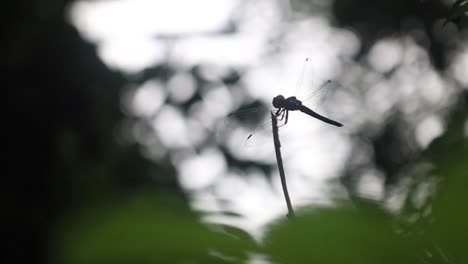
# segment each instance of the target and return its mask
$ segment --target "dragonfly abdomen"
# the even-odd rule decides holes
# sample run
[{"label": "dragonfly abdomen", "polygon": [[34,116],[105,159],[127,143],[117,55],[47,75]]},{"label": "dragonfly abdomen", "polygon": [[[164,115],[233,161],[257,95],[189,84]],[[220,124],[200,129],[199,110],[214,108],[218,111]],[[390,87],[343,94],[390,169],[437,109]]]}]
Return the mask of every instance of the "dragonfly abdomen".
[{"label": "dragonfly abdomen", "polygon": [[300,111],[311,116],[320,120],[328,124],[333,125],[338,127],[342,127],[343,125],[340,123],[336,121],[330,119],[319,114],[315,112],[309,108],[305,106],[301,105],[299,108]]}]

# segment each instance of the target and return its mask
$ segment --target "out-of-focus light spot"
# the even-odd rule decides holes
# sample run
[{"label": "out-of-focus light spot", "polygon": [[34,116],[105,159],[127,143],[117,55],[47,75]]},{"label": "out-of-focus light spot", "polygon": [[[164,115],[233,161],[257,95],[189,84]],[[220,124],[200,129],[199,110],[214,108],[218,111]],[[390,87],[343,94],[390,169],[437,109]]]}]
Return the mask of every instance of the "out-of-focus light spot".
[{"label": "out-of-focus light spot", "polygon": [[414,69],[415,68],[411,67],[409,69],[413,70],[424,69],[431,68],[429,58],[427,52],[424,48],[417,44],[412,40],[408,41],[407,39],[408,44],[405,45],[405,50],[403,54],[403,64],[408,65],[418,66],[418,68]]},{"label": "out-of-focus light spot", "polygon": [[276,28],[283,23],[284,8],[271,8],[276,4],[282,4],[287,5],[287,3],[279,1],[263,0],[258,0],[254,1],[246,1],[242,2],[242,12],[236,15],[238,22],[237,26],[239,31],[248,33],[249,34],[254,34],[258,36],[267,36],[276,32],[270,32],[278,29]]},{"label": "out-of-focus light spot", "polygon": [[[425,99],[432,103],[436,103],[439,102],[443,95],[444,94],[444,84],[441,78],[437,73],[431,71],[427,71],[422,74],[422,75],[418,82],[418,83],[421,87],[421,93]],[[446,90],[448,91],[448,89],[445,89]]]},{"label": "out-of-focus light spot", "polygon": [[423,147],[427,147],[427,145],[431,143],[433,139],[437,137],[442,134],[444,130],[442,122],[440,118],[436,116],[430,116],[425,119],[417,126],[416,131],[416,139],[419,145]]},{"label": "out-of-focus light spot", "polygon": [[214,180],[221,176],[225,171],[227,166],[222,154],[218,151],[214,149],[210,149],[203,152],[199,155],[190,157],[186,160],[182,161],[178,167],[179,173],[179,181],[183,187],[189,190],[199,189],[204,188],[212,184]]},{"label": "out-of-focus light spot", "polygon": [[172,51],[172,58],[177,61],[181,61],[189,65],[203,64],[208,63],[229,65],[236,66],[248,66],[258,62],[260,55],[264,53],[265,49],[263,40],[253,35],[239,34],[230,34],[228,35],[222,35],[206,37],[194,37],[181,40],[174,44]]},{"label": "out-of-focus light spot", "polygon": [[174,148],[191,146],[187,134],[188,132],[185,120],[182,114],[179,110],[171,106],[165,105],[160,111],[152,123],[153,128],[155,129],[158,135],[157,135],[165,146],[169,148]]},{"label": "out-of-focus light spot", "polygon": [[119,40],[105,41],[98,46],[98,54],[105,64],[112,68],[131,73],[135,73],[142,70],[151,65],[153,65],[164,60],[166,51],[165,47],[162,43],[149,38],[127,38]]},{"label": "out-of-focus light spot", "polygon": [[468,87],[468,44],[462,51],[455,56],[453,65],[452,66],[452,70],[455,77],[464,87]]},{"label": "out-of-focus light spot", "polygon": [[[165,46],[158,36],[177,37],[182,35],[206,33],[219,31],[227,27],[231,14],[234,9],[236,1],[232,0],[203,0],[199,1],[181,0],[166,1],[158,0],[118,0],[114,1],[77,1],[70,6],[69,18],[72,24],[76,26],[82,36],[92,42],[97,43],[100,58],[110,67],[131,73],[135,73],[149,66],[165,60],[166,51]],[[239,50],[237,45],[229,47],[225,45],[221,47],[215,45],[216,49],[212,45],[202,53],[198,50],[194,50],[194,54],[206,54],[210,48],[221,52]]]},{"label": "out-of-focus light spot", "polygon": [[202,64],[204,65],[200,65],[199,70],[200,75],[206,80],[213,82],[218,82],[222,80],[220,79],[228,73],[228,68],[222,65],[212,64]]},{"label": "out-of-focus light spot", "polygon": [[210,89],[203,93],[204,102],[206,112],[212,116],[212,118],[219,118],[224,117],[228,114],[230,107],[231,102],[230,95],[228,91],[225,86],[214,87]]},{"label": "out-of-focus light spot", "polygon": [[205,90],[202,94],[203,101],[200,103],[193,104],[189,111],[190,117],[198,121],[201,125],[202,123],[206,128],[213,129],[218,122],[222,122],[222,119],[226,118],[230,109],[231,102],[230,95],[225,86],[217,86]]},{"label": "out-of-focus light spot", "polygon": [[396,40],[390,39],[382,40],[378,42],[373,46],[371,50],[368,58],[369,62],[372,66],[372,67],[381,72],[387,72],[396,66],[401,63],[402,57],[402,48],[400,42]]},{"label": "out-of-focus light spot", "polygon": [[361,176],[358,183],[358,192],[362,195],[368,198],[379,200],[383,198],[384,188],[384,183],[383,181],[384,177],[377,171],[368,171],[361,175]]},{"label": "out-of-focus light spot", "polygon": [[237,175],[228,174],[223,177],[223,181],[218,182],[214,187],[214,190],[215,194],[224,199],[232,199],[239,195],[241,195],[246,192],[248,191],[248,184],[245,179],[243,179]]},{"label": "out-of-focus light spot", "polygon": [[160,108],[163,103],[165,99],[165,95],[162,86],[159,82],[151,80],[146,82],[140,87],[134,93],[131,107],[135,115],[140,116],[148,116],[153,114]]},{"label": "out-of-focus light spot", "polygon": [[392,107],[396,101],[399,95],[400,95],[398,90],[393,88],[386,82],[382,80],[378,83],[372,87],[372,88],[367,94],[367,104],[372,106],[373,110],[370,114],[372,119],[380,122],[382,119],[382,115],[388,111]]},{"label": "out-of-focus light spot", "polygon": [[295,120],[291,119],[286,126],[279,130],[280,135],[282,142],[282,149],[286,170],[304,175],[308,178],[318,181],[335,177],[342,168],[350,147],[349,142],[332,127],[303,114],[295,116]]},{"label": "out-of-focus light spot", "polygon": [[[286,45],[289,50],[282,52],[281,57],[282,61],[275,62],[276,66],[280,65],[283,66],[279,75],[274,76],[283,76],[287,69],[296,65],[301,66],[302,62],[305,58],[309,58],[311,72],[305,75],[306,78],[313,76],[313,80],[319,83],[328,79],[336,79],[340,74],[341,57],[348,57],[352,55],[344,51],[349,42],[350,47],[355,45],[358,46],[360,45],[359,41],[353,43],[352,32],[347,31],[343,34],[338,30],[334,30],[325,18],[318,16],[303,20],[290,26],[290,31],[285,37]],[[296,71],[294,75],[295,81],[287,85],[294,86],[298,78],[300,71]],[[347,51],[352,52],[353,48]]]},{"label": "out-of-focus light spot", "polygon": [[338,45],[339,45],[338,50],[339,53],[344,56],[348,57],[348,58],[356,54],[359,50],[361,46],[361,43],[359,39],[355,33],[351,31],[347,30],[339,30],[333,37],[334,41],[332,41]]},{"label": "out-of-focus light spot", "polygon": [[229,0],[202,0],[198,1],[180,0],[165,1],[161,0],[121,0],[117,1],[79,1],[73,4],[70,10],[70,18],[73,24],[77,26],[80,31],[86,37],[92,41],[99,41],[105,39],[110,39],[131,38],[137,36],[176,35],[194,33],[213,32],[222,29],[226,24],[235,4],[235,1]]},{"label": "out-of-focus light spot", "polygon": [[[294,93],[294,89],[301,72],[301,65],[306,57],[302,57],[293,62],[290,62],[290,67],[281,67],[288,63],[283,60],[283,64],[279,61],[274,61],[269,64],[254,68],[244,74],[243,80],[247,83],[250,88],[248,91],[253,98],[260,98],[265,100],[263,101],[270,103],[273,97],[279,94],[287,95],[291,95]],[[277,76],[281,76],[281,78],[277,78]]]},{"label": "out-of-focus light spot", "polygon": [[169,90],[169,98],[173,101],[177,103],[182,103],[188,100],[192,97],[194,93],[196,88],[195,86],[195,82],[193,78],[190,74],[186,73],[178,73],[172,77],[169,81],[167,85]]},{"label": "out-of-focus light spot", "polygon": [[188,135],[192,145],[199,145],[207,138],[208,134],[207,130],[203,127],[199,121],[189,118],[187,122],[187,126],[189,131],[190,131],[189,135]]},{"label": "out-of-focus light spot", "polygon": [[[287,176],[287,182],[290,193],[291,200],[294,201],[294,206],[298,207],[314,205],[321,204],[330,204],[331,200],[326,196],[328,187],[329,187],[325,179],[330,179],[326,176],[322,174],[323,178],[319,176],[314,179],[310,178],[311,174],[316,173],[315,169],[311,167],[307,170],[307,174],[304,174],[304,172],[296,174],[294,170],[288,169]],[[275,188],[277,192],[282,193],[282,187],[279,175],[280,173],[273,175],[273,180]],[[335,197],[339,195],[338,193],[334,193]]]}]

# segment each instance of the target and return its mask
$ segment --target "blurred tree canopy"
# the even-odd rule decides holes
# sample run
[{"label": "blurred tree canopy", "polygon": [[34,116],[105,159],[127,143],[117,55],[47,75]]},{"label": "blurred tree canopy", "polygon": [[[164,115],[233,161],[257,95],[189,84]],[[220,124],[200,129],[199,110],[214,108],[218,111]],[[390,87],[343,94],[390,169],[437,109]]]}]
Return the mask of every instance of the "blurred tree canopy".
[{"label": "blurred tree canopy", "polygon": [[[277,263],[465,263],[468,259],[466,248],[468,237],[468,213],[463,203],[468,197],[464,187],[468,185],[468,147],[466,129],[468,95],[466,90],[460,92],[459,101],[451,107],[446,131],[425,149],[407,150],[411,145],[402,134],[406,127],[396,117],[372,143],[375,151],[375,163],[389,176],[388,183],[398,182],[399,171],[405,170],[415,179],[401,212],[392,215],[379,204],[356,197],[350,201],[339,202],[332,208],[304,209],[294,221],[279,220],[270,226],[263,241],[256,241],[243,231],[232,227],[200,224],[200,215],[190,209],[187,198],[177,183],[174,170],[168,162],[154,163],[142,157],[140,147],[120,139],[119,128],[124,117],[120,108],[120,93],[128,81],[123,74],[109,70],[98,58],[93,44],[85,42],[64,18],[65,7],[72,1],[19,1],[2,2],[2,39],[1,60],[7,104],[5,131],[7,165],[4,171],[2,189],[3,219],[2,232],[7,249],[4,258],[11,262],[48,263],[245,263],[253,253]],[[441,1],[334,1],[333,12],[337,26],[352,28],[364,42],[356,60],[363,56],[378,39],[393,34],[409,34],[426,47],[436,68],[442,71],[450,58],[448,51],[461,43],[449,39],[459,37],[455,34],[445,39],[438,38],[433,26],[441,17],[456,22],[460,30],[466,26],[466,2],[460,1],[452,7]],[[436,186],[422,205],[413,202],[422,185],[435,182]],[[160,65],[143,72],[142,78],[171,75],[168,65]],[[229,84],[237,83],[240,73],[233,70],[223,80]],[[342,177],[346,183],[354,175],[350,171]],[[312,1],[303,1],[302,5],[313,5]],[[188,105],[201,97],[198,93]],[[419,30],[428,38],[420,38]],[[417,170],[428,165],[430,169]],[[200,87],[203,81],[196,78]],[[399,159],[388,158],[397,155]]]}]

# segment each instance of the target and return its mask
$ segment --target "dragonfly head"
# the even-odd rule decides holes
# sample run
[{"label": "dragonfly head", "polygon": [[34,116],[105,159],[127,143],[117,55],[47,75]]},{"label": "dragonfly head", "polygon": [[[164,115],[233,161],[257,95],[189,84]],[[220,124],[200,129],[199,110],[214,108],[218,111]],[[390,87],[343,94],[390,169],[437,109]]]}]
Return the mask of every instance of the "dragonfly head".
[{"label": "dragonfly head", "polygon": [[282,108],[284,106],[285,98],[285,97],[281,95],[277,95],[279,96],[274,97],[272,103],[275,108]]}]

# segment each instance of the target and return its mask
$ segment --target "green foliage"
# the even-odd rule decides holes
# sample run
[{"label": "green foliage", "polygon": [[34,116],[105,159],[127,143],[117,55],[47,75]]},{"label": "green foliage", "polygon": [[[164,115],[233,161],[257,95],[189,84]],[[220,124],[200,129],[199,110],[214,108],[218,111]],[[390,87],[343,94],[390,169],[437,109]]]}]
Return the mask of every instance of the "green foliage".
[{"label": "green foliage", "polygon": [[457,0],[452,6],[447,16],[445,22],[444,20],[443,26],[445,26],[449,21],[456,22],[463,16],[468,12],[468,1],[464,0]]},{"label": "green foliage", "polygon": [[266,250],[274,260],[280,263],[413,263],[417,260],[414,242],[399,235],[395,232],[391,216],[374,204],[364,201],[358,201],[354,203],[344,202],[332,208],[318,208],[306,211],[301,214],[295,219],[291,221],[282,221],[276,224],[270,231],[267,236]]},{"label": "green foliage", "polygon": [[439,187],[434,200],[431,204],[432,208],[431,219],[433,219],[426,229],[427,233],[425,237],[425,241],[431,241],[432,245],[439,252],[440,258],[446,262],[455,263],[466,263],[468,259],[468,252],[465,247],[468,243],[468,211],[465,202],[468,201],[468,193],[466,189],[468,186],[468,138],[466,137],[464,125],[467,119],[466,107],[455,114],[445,135],[434,141],[429,148],[424,154],[432,163],[434,167],[430,174],[436,175],[440,180]]},{"label": "green foliage", "polygon": [[253,240],[248,236],[236,236],[232,230],[224,230],[220,228],[211,228],[197,221],[198,216],[185,208],[182,201],[169,194],[162,194],[157,196],[151,195],[133,197],[125,201],[102,205],[94,208],[85,209],[64,221],[62,226],[57,233],[57,249],[59,253],[59,262],[72,264],[85,263],[210,263],[239,262],[245,260],[248,252],[254,250]]}]

